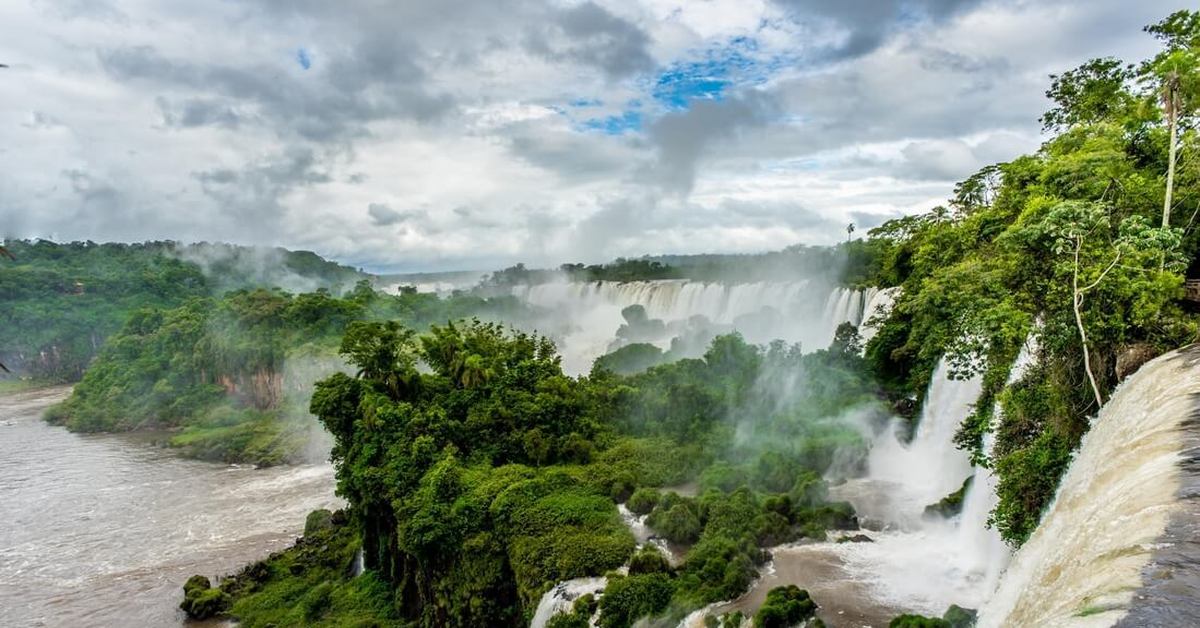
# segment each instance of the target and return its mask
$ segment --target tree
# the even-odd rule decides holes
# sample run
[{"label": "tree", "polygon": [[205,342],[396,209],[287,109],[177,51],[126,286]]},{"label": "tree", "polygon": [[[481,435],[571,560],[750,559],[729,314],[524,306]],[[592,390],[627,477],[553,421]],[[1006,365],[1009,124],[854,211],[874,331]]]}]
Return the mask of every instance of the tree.
[{"label": "tree", "polygon": [[1112,118],[1116,114],[1131,107],[1135,99],[1127,87],[1133,76],[1133,68],[1120,60],[1111,57],[1092,59],[1074,69],[1058,75],[1051,75],[1052,85],[1044,94],[1057,105],[1040,118],[1044,131],[1057,131],[1079,124],[1089,124]]},{"label": "tree", "polygon": [[1144,28],[1165,44],[1165,49],[1141,67],[1142,80],[1154,86],[1157,97],[1160,101],[1169,132],[1168,165],[1161,226],[1169,228],[1178,155],[1179,131],[1181,126],[1190,124],[1200,102],[1200,12],[1178,11],[1164,20]]},{"label": "tree", "polygon": [[1053,239],[1053,250],[1056,254],[1068,256],[1072,310],[1082,346],[1084,368],[1098,407],[1104,404],[1102,394],[1091,364],[1089,338],[1084,319],[1084,306],[1087,295],[1100,287],[1107,279],[1122,276],[1121,284],[1133,294],[1154,290],[1155,284],[1146,280],[1147,276],[1178,269],[1183,263],[1178,251],[1182,236],[1181,230],[1166,228],[1152,228],[1144,217],[1135,215],[1123,220],[1116,238],[1112,236],[1108,207],[1100,203],[1083,201],[1064,201],[1052,208],[1045,219],[1044,227]]}]

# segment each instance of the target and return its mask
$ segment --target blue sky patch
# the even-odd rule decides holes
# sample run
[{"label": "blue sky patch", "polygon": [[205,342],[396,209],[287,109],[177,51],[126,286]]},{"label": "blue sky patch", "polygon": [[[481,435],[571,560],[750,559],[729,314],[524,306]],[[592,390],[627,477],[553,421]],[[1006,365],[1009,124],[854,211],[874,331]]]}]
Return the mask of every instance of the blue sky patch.
[{"label": "blue sky patch", "polygon": [[633,108],[624,110],[621,114],[602,118],[595,118],[584,121],[581,125],[584,130],[598,131],[608,135],[619,135],[629,132],[637,132],[641,130],[643,125],[643,115],[639,108]]},{"label": "blue sky patch", "polygon": [[296,62],[305,70],[310,69],[312,62],[309,51],[302,47],[296,50],[295,57]]},{"label": "blue sky patch", "polygon": [[736,37],[718,46],[702,51],[697,59],[673,63],[655,79],[650,91],[655,100],[665,107],[672,110],[687,109],[692,100],[720,100],[731,89],[737,86],[760,84],[785,65],[786,60],[778,57],[764,57],[760,52],[758,43],[753,37]]}]

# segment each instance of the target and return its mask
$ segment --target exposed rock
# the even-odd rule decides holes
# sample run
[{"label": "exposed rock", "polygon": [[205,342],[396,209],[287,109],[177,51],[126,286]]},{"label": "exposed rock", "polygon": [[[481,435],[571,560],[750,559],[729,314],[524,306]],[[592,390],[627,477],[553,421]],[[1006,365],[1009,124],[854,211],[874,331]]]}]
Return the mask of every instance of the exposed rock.
[{"label": "exposed rock", "polygon": [[1143,365],[1158,355],[1158,351],[1151,345],[1147,343],[1137,343],[1126,347],[1119,352],[1116,362],[1115,371],[1118,381],[1123,380],[1129,375],[1136,371]]},{"label": "exposed rock", "polygon": [[192,619],[200,620],[209,619],[223,613],[230,607],[230,597],[222,590],[211,586],[210,580],[206,577],[198,575],[193,575],[184,586],[184,598],[179,607]]},{"label": "exposed rock", "polygon": [[956,516],[961,512],[965,495],[973,480],[974,476],[969,476],[958,490],[948,495],[937,503],[926,506],[923,514],[927,517],[935,517],[950,518]]}]

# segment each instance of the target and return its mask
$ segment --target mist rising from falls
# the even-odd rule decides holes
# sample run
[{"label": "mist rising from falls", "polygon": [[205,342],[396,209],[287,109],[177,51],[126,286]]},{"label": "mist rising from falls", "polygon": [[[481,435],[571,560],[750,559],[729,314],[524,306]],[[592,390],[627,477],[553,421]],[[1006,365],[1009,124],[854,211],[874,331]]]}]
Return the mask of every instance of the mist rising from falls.
[{"label": "mist rising from falls", "polygon": [[953,438],[960,424],[971,412],[981,392],[981,378],[977,376],[967,380],[951,379],[949,366],[943,358],[936,366],[915,434],[910,442],[904,443],[897,434],[901,427],[897,422],[876,437],[868,458],[868,480],[890,494],[881,497],[882,503],[863,505],[866,511],[904,528],[919,527],[926,506],[957,490],[973,471],[968,453],[954,447]]},{"label": "mist rising from falls", "polygon": [[[1069,626],[1112,626],[1132,611],[1148,615],[1130,619],[1130,625],[1194,625],[1200,610],[1194,592],[1195,557],[1188,555],[1187,545],[1194,542],[1194,530],[1172,543],[1168,525],[1177,517],[1186,526],[1195,526],[1194,508],[1186,497],[1194,495],[1194,464],[1184,456],[1194,456],[1197,402],[1200,391],[1200,369],[1195,347],[1153,360],[1127,379],[1099,412],[1062,481],[1057,494],[1034,533],[1016,555],[992,599],[981,609],[979,627],[1042,625]],[[1144,589],[1164,583],[1162,588],[1143,607],[1137,605]],[[1192,488],[1180,491],[1186,478]]]},{"label": "mist rising from falls", "polygon": [[707,347],[706,339],[716,334],[738,331],[751,343],[764,344],[777,339],[800,344],[808,351],[827,348],[839,324],[846,322],[859,326],[881,307],[889,304],[894,291],[869,288],[864,290],[834,287],[818,281],[766,282],[731,284],[682,280],[657,280],[624,282],[557,282],[515,286],[511,293],[524,302],[554,312],[556,318],[570,325],[556,334],[565,371],[578,374],[589,371],[593,360],[613,349],[617,331],[625,322],[620,311],[631,305],[643,305],[649,318],[665,322],[664,334],[649,341],[665,350],[670,348],[673,339],[692,333],[700,333],[702,341],[689,348],[697,356]]},{"label": "mist rising from falls", "polygon": [[970,573],[976,562],[970,549],[958,545],[958,521],[925,517],[925,508],[960,488],[973,471],[969,455],[955,446],[953,438],[961,422],[971,413],[982,389],[980,376],[965,380],[951,379],[949,366],[944,359],[937,364],[913,439],[906,443],[899,437],[900,425],[894,422],[876,436],[868,458],[868,477],[849,481],[832,489],[834,496],[851,502],[867,527],[885,529],[885,533],[872,535],[875,543],[849,544],[838,551],[847,568],[868,583],[874,597],[885,602],[926,614],[940,615],[950,603],[975,607],[984,597],[979,575]]},{"label": "mist rising from falls", "polygon": [[[981,585],[984,592],[989,594],[995,590],[1001,575],[1011,559],[1012,552],[995,528],[988,526],[989,515],[999,502],[996,491],[998,480],[990,467],[976,467],[973,481],[966,494],[958,523],[958,533],[955,541],[963,554],[966,569],[969,573],[982,575]],[[1010,369],[1005,386],[1012,385],[1024,377],[1036,359],[1037,347],[1036,336],[1031,335],[1022,346],[1016,359]],[[998,404],[993,413],[991,430],[983,435],[983,453],[990,458],[994,442],[994,431],[1000,420],[1000,410]]]}]

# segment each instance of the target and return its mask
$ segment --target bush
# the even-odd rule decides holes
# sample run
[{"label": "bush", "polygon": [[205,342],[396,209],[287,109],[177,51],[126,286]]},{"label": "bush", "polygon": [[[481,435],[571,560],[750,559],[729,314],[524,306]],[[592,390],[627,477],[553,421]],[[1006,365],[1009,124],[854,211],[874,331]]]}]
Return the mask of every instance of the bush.
[{"label": "bush", "polygon": [[755,615],[754,620],[754,628],[787,628],[805,621],[815,616],[817,607],[806,590],[800,589],[794,585],[788,585],[774,588],[769,591],[763,604]]},{"label": "bush", "polygon": [[649,525],[665,538],[672,542],[682,544],[690,544],[696,542],[699,538],[703,527],[693,508],[687,504],[679,503],[664,511],[661,506],[653,512],[648,520]]},{"label": "bush", "polygon": [[944,620],[939,618],[932,618],[914,614],[903,614],[892,619],[889,624],[889,628],[951,628],[950,624]]},{"label": "bush", "polygon": [[659,573],[611,577],[599,604],[601,613],[599,623],[600,628],[628,628],[638,619],[658,614],[667,608],[675,589],[672,580],[665,574]]},{"label": "bush", "polygon": [[650,513],[658,503],[661,496],[659,492],[652,488],[643,487],[636,490],[630,497],[626,505],[634,513],[640,515],[646,515]]},{"label": "bush", "polygon": [[630,575],[653,573],[666,573],[670,571],[670,566],[667,560],[660,551],[651,546],[647,546],[634,554],[630,560],[628,569]]}]

